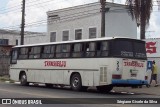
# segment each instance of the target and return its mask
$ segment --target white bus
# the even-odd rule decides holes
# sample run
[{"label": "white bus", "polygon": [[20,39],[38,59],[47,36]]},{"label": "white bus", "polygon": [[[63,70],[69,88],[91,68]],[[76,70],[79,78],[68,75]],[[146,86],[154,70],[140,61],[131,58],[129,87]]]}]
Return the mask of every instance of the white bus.
[{"label": "white bus", "polygon": [[48,87],[56,84],[61,85],[69,85],[74,90],[78,91],[82,90],[86,90],[90,86],[96,86],[99,91],[105,92],[109,92],[115,86],[128,86],[128,87],[145,85],[149,84],[145,78],[147,61],[146,53],[145,42],[140,40],[125,38],[115,38],[101,38],[82,40],[69,41],[57,42],[53,42],[41,44],[23,45],[13,47],[11,54],[10,76],[11,80],[20,81],[21,85],[27,85],[30,83],[45,83]]}]

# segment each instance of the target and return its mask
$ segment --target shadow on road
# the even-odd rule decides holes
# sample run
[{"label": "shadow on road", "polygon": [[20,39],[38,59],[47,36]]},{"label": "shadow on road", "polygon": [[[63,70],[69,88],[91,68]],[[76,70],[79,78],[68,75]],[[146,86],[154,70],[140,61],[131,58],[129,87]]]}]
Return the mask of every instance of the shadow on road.
[{"label": "shadow on road", "polygon": [[[111,95],[115,96],[114,95],[116,96],[119,95],[124,95],[122,96],[127,95],[125,96],[130,95],[152,95],[154,94],[144,93],[133,93],[135,92],[131,93],[133,92],[121,91],[116,91],[112,90],[111,92],[107,93],[102,93],[96,90],[96,88],[90,88],[86,91],[80,92],[77,93],[92,93],[96,94]],[[20,87],[28,87],[37,88],[41,88],[42,89],[43,88],[49,90],[64,91],[66,91],[74,93],[76,91],[71,90],[71,88],[69,86],[61,87],[57,85],[56,85],[52,87],[47,87],[44,85],[39,85],[35,84],[35,85],[32,84],[28,86],[22,86],[19,84],[14,84],[12,85],[16,85]]]}]

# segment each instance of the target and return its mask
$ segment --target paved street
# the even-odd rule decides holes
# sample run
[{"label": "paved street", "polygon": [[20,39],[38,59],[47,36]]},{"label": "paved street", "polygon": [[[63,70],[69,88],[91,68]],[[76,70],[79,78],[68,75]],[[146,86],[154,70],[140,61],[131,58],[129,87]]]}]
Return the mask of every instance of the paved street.
[{"label": "paved street", "polygon": [[[22,86],[18,84],[12,83],[8,83],[0,82],[0,98],[159,98],[160,96],[160,87],[153,87],[147,88],[145,87],[136,89],[128,88],[114,88],[111,93],[106,94],[97,92],[97,91],[92,89],[87,92],[75,92],[69,89],[50,88],[46,88],[45,86],[32,86],[34,85],[26,86]],[[0,105],[0,107],[20,107],[20,105]],[[123,105],[113,104],[109,104],[109,105],[106,106],[112,107],[120,107]],[[78,107],[88,107],[92,105],[86,105],[82,104],[80,105],[76,105]],[[98,107],[105,107],[106,105],[102,104],[101,105],[97,105],[95,104],[91,106],[94,107],[92,106]],[[61,103],[61,107],[64,106],[69,106],[67,107],[74,106],[72,107],[76,106],[73,104],[69,105],[69,104],[62,105]],[[45,105],[42,105],[40,106],[35,104],[34,107],[40,107]],[[134,105],[136,107],[140,106],[144,107],[144,106],[145,105]],[[24,105],[27,107],[32,107],[33,105]],[[49,107],[52,106],[48,104],[44,106]],[[125,107],[125,106],[127,107],[132,105],[124,105],[122,106]],[[156,105],[152,105],[158,107],[157,103]],[[56,106],[60,106],[58,105],[54,105],[54,107]],[[146,105],[145,107],[148,106],[149,107],[149,105]],[[133,104],[132,106],[133,107]]]},{"label": "paved street", "polygon": [[36,86],[32,85],[28,86],[21,86],[20,84],[10,83],[6,83],[0,82],[0,97],[3,98],[21,98],[23,95],[23,98],[118,98],[116,97],[123,98],[140,98],[142,97],[147,98],[145,97],[154,98],[159,98],[160,96],[160,87],[153,87],[147,88],[147,87],[131,89],[133,88],[124,88],[116,87],[111,91],[113,92],[107,93],[100,93],[95,90],[92,88],[87,92],[75,92],[69,89],[65,88],[66,89],[58,88],[46,88],[44,85],[40,86]]}]

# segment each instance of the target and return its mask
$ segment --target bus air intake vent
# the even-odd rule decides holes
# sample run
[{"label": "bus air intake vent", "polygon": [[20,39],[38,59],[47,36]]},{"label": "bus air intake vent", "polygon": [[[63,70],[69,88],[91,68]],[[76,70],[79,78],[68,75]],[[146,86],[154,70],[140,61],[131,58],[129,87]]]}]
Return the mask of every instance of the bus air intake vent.
[{"label": "bus air intake vent", "polygon": [[106,83],[107,81],[107,67],[100,67],[100,83]]}]

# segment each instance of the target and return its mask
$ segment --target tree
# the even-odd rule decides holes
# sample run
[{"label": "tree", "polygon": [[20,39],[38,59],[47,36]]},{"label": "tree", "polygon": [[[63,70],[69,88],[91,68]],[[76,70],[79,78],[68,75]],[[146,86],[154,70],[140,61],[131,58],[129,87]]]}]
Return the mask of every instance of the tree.
[{"label": "tree", "polygon": [[126,0],[126,2],[129,7],[130,12],[133,20],[134,19],[135,19],[137,23],[137,26],[140,26],[140,39],[145,39],[145,31],[146,27],[149,23],[150,18],[151,14],[152,6],[153,6],[152,4],[153,0]]}]

